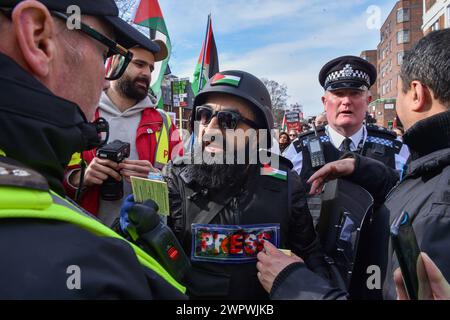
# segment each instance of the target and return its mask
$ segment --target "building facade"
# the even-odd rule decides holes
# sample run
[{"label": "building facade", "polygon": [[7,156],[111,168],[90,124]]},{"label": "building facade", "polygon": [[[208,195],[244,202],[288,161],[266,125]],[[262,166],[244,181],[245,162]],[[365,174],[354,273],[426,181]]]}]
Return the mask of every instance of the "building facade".
[{"label": "building facade", "polygon": [[450,0],[423,0],[423,19],[422,30],[425,35],[432,31],[439,30],[446,28],[450,28]]},{"label": "building facade", "polygon": [[[361,51],[360,57],[364,59],[376,67],[377,67],[377,50],[366,50],[362,52]],[[377,100],[379,98],[378,93],[378,82],[376,82],[371,88],[370,90],[372,97],[373,100]]]},{"label": "building facade", "polygon": [[396,114],[395,107],[398,88],[397,83],[404,54],[423,36],[422,26],[423,4],[423,0],[403,0],[396,3],[380,30],[380,42],[377,48],[377,65],[378,77],[377,81],[378,95],[377,99],[372,102],[369,107],[369,111],[375,118],[378,124],[385,127],[392,127]]}]

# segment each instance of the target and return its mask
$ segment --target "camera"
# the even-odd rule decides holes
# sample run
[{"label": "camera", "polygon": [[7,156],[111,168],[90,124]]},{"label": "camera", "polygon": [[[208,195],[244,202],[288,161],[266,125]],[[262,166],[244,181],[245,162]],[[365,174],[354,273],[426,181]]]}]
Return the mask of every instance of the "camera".
[{"label": "camera", "polygon": [[[111,160],[117,163],[120,163],[130,155],[130,144],[123,142],[119,140],[116,140],[110,143],[109,143],[98,149],[96,155],[98,158]],[[101,196],[103,200],[111,201],[120,200],[123,196],[123,180],[119,181],[109,176],[103,183],[100,189]]]}]

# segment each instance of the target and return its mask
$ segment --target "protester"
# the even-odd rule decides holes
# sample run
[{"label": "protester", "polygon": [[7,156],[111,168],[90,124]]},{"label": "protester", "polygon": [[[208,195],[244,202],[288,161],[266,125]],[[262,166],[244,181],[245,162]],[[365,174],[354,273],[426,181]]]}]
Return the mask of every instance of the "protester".
[{"label": "protester", "polygon": [[[175,125],[173,125],[170,118],[163,110],[157,109],[148,94],[152,71],[156,62],[163,60],[167,57],[167,49],[164,43],[158,40],[151,46],[130,48],[133,58],[123,76],[119,79],[111,82],[110,86],[101,96],[99,107],[96,113],[96,118],[103,117],[108,121],[110,129],[109,141],[119,140],[130,144],[130,156],[120,164],[108,159],[102,159],[96,156],[96,149],[85,151],[82,156],[89,163],[84,176],[84,190],[81,200],[81,204],[85,209],[99,217],[106,225],[111,226],[119,214],[122,199],[132,193],[130,181],[131,176],[146,178],[150,172],[158,172],[171,158],[173,153],[177,152],[176,145],[181,141]],[[109,176],[119,181],[123,179],[123,197],[114,200],[102,198],[100,190],[105,181]],[[70,194],[74,195],[80,180],[79,160],[66,174],[66,188]],[[161,46],[164,50],[156,51],[157,45]],[[178,151],[182,151],[181,143]]]},{"label": "protester", "polygon": [[281,132],[279,136],[279,146],[281,154],[282,156],[283,154],[283,153],[287,148],[291,142],[289,135],[285,132]]},{"label": "protester", "polygon": [[326,126],[328,123],[326,115],[326,112],[324,112],[320,114],[315,118],[314,123],[315,126],[318,127]]},{"label": "protester", "polygon": [[[105,83],[105,59],[111,54],[118,54],[122,63],[107,74],[109,79],[118,79],[133,56],[126,48],[137,46],[149,46],[156,52],[160,49],[119,17],[115,1],[44,0],[2,1],[0,12],[0,215],[0,250],[2,257],[0,268],[0,299],[144,299],[181,298],[183,288],[154,260],[64,198],[63,179],[64,168],[70,161],[72,154],[91,148],[99,143],[96,127],[85,120],[92,119]],[[80,29],[67,28],[67,8],[75,4],[82,12]]]},{"label": "protester", "polygon": [[293,129],[292,129],[290,130],[289,131],[289,137],[291,141],[294,141],[296,138],[297,140],[298,134],[297,130]]},{"label": "protester", "polygon": [[[191,255],[192,269],[186,279],[189,296],[194,299],[206,298],[225,299],[265,299],[269,297],[258,281],[255,264],[257,252],[262,249],[262,239],[275,242],[279,238],[279,247],[291,250],[304,259],[311,269],[326,275],[326,264],[319,247],[305,199],[305,192],[296,173],[290,170],[290,162],[271,153],[266,165],[263,155],[268,153],[258,150],[270,148],[271,136],[266,132],[274,127],[270,96],[264,84],[257,77],[242,71],[224,71],[213,76],[195,98],[191,127],[196,139],[192,155],[185,156],[185,161],[170,162],[162,171],[169,186],[170,210],[169,224],[187,253]],[[200,162],[189,163],[192,158],[196,161],[199,155],[203,156]],[[230,230],[237,230],[232,235]]]}]

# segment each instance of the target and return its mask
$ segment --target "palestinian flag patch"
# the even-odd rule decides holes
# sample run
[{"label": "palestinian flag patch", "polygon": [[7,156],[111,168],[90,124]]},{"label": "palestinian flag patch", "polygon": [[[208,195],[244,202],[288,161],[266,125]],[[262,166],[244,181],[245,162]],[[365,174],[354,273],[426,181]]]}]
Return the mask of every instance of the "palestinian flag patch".
[{"label": "palestinian flag patch", "polygon": [[261,167],[261,175],[264,176],[270,176],[277,179],[285,181],[287,180],[287,172],[285,171],[279,170],[272,167],[266,164],[262,169]]},{"label": "palestinian flag patch", "polygon": [[225,75],[218,73],[212,78],[211,84],[212,86],[217,85],[229,85],[233,86],[238,87],[242,77],[230,75]]}]

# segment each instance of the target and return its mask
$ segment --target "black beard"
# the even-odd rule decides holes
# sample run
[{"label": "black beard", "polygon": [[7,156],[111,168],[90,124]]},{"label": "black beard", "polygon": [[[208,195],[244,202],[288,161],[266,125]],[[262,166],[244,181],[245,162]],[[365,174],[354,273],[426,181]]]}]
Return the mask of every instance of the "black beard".
[{"label": "black beard", "polygon": [[[133,80],[129,76],[125,75],[123,75],[120,79],[116,80],[118,81],[118,85],[120,90],[124,96],[139,101],[140,101],[147,97],[149,85],[148,79],[144,78],[137,78]],[[145,91],[142,87],[137,87],[136,82],[140,80],[143,80],[147,82],[147,87]]]},{"label": "black beard", "polygon": [[188,169],[191,173],[191,177],[202,187],[210,189],[219,189],[228,186],[233,185],[237,185],[242,181],[245,176],[245,173],[249,165],[243,165],[211,164],[212,165],[205,164],[199,165],[190,165]]}]

